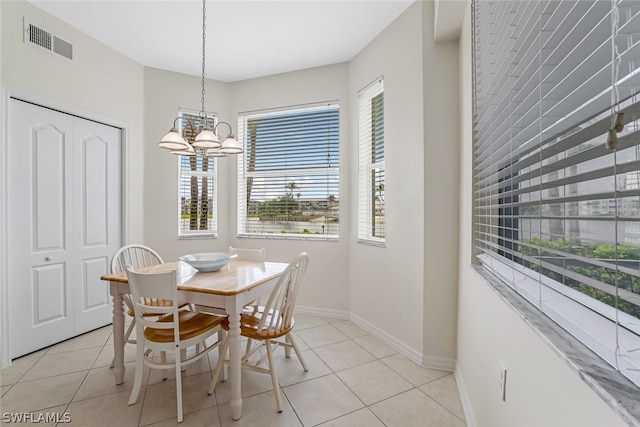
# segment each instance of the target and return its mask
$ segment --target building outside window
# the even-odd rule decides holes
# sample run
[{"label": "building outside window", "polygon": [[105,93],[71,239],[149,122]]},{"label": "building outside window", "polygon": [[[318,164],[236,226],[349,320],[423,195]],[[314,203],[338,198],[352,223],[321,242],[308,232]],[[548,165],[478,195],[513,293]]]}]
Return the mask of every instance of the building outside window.
[{"label": "building outside window", "polygon": [[240,114],[238,120],[238,139],[244,146],[244,153],[238,156],[238,235],[271,238],[297,238],[338,239],[340,232],[339,162],[339,105],[332,103],[314,105]]},{"label": "building outside window", "polygon": [[358,242],[380,245],[384,245],[385,239],[385,149],[384,128],[384,95],[383,78],[381,76],[358,93],[359,149],[358,176]]},{"label": "building outside window", "polygon": [[[217,237],[217,188],[216,159],[204,157],[200,153],[193,155],[178,155],[179,164],[178,237]],[[179,111],[179,131],[189,143],[193,143],[200,127],[202,118],[195,112]],[[215,120],[215,116],[209,116],[208,120],[211,124]]]},{"label": "building outside window", "polygon": [[[479,1],[473,3],[474,67],[475,240],[477,259],[487,269],[634,382],[640,386],[640,89],[640,9],[637,2],[569,1]],[[622,127],[615,123],[623,112]]]}]

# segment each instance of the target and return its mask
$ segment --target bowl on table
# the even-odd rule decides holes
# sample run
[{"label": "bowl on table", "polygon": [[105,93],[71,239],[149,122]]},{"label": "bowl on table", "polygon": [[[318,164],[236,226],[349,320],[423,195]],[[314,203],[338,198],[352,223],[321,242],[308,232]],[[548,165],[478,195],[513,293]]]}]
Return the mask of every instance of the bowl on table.
[{"label": "bowl on table", "polygon": [[232,259],[237,257],[237,254],[218,252],[214,252],[210,253],[197,253],[184,255],[179,258],[182,261],[190,265],[198,271],[207,272],[217,271],[229,263]]}]

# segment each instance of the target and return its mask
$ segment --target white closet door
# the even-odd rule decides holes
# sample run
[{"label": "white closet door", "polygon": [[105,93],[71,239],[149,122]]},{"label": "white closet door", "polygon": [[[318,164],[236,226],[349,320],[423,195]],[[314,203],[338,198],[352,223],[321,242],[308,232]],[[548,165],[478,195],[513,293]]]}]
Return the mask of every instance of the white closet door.
[{"label": "white closet door", "polygon": [[120,183],[121,174],[120,169],[120,129],[115,128],[80,118],[74,118],[72,143],[73,151],[73,210],[74,222],[73,231],[74,262],[72,266],[75,280],[75,335],[109,324],[112,320],[112,306],[107,283],[100,280],[101,276],[109,272],[109,258],[119,249],[121,232]]},{"label": "white closet door", "polygon": [[17,357],[111,322],[109,298],[105,284],[100,282],[99,277],[107,272],[108,258],[120,244],[120,134],[119,130],[17,100],[11,99],[9,103],[8,150],[8,208],[10,330],[11,358]]}]

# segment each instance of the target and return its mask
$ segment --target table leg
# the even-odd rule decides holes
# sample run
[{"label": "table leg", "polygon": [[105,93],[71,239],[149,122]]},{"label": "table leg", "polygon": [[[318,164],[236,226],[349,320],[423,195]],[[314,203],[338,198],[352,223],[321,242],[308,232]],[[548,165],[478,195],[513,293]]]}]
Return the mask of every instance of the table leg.
[{"label": "table leg", "polygon": [[241,355],[240,320],[240,314],[231,314],[228,316],[229,320],[229,352],[230,364],[231,398],[230,404],[233,419],[236,420],[240,419],[242,415],[241,378]]},{"label": "table leg", "polygon": [[111,292],[113,299],[113,333],[114,355],[114,369],[115,381],[117,385],[122,384],[124,381],[125,370],[124,363],[124,321],[123,296],[117,289],[117,284],[111,284]]}]

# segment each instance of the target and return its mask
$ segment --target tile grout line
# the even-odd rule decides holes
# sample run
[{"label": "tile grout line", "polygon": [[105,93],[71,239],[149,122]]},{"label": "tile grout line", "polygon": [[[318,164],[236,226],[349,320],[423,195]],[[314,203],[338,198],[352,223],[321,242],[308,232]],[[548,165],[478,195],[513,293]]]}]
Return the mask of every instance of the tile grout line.
[{"label": "tile grout line", "polygon": [[[416,385],[411,380],[391,366],[387,365],[383,360],[397,356],[401,353],[386,354],[378,357],[355,340],[369,336],[375,338],[375,335],[370,334],[360,335],[353,337],[348,335],[332,324],[325,321],[327,324],[311,326],[307,328],[296,330],[296,338],[304,343],[310,355],[312,355],[328,369],[328,373],[289,384],[283,387],[278,381],[278,386],[284,395],[296,418],[300,424],[304,425],[300,416],[289,397],[284,390],[287,387],[334,375],[340,382],[363,406],[357,409],[341,415],[330,420],[326,420],[318,424],[321,424],[338,419],[361,410],[365,408],[374,415],[382,425],[386,425],[371,408],[372,406],[393,398],[417,388],[420,393],[428,398],[457,419],[466,424],[466,420],[461,418],[446,406],[419,388],[427,384],[433,383],[447,377],[453,374],[446,372],[441,376]],[[381,362],[395,373],[401,378],[405,380],[411,385],[410,389],[392,395],[368,405],[342,379],[338,374],[344,371],[373,362],[376,361]],[[344,369],[336,370],[327,364],[317,351],[317,350],[331,345],[348,342],[349,341],[374,359],[372,360],[354,365]],[[112,332],[107,335],[103,345],[101,346],[95,346],[60,352],[53,355],[55,355],[91,349],[100,348],[98,352],[87,370],[83,370],[63,373],[47,377],[38,378],[26,382],[49,378],[53,378],[69,374],[80,372],[84,372],[82,379],[70,398],[69,402],[58,406],[64,406],[65,411],[69,411],[70,405],[77,402],[73,401],[78,395],[80,389],[88,383],[89,374],[93,371],[107,367],[109,365],[101,366],[97,366],[98,359],[107,346],[113,348],[113,343],[108,343],[112,336]],[[324,326],[331,326],[335,330],[346,337],[346,339],[314,347],[311,347],[308,342],[301,337],[297,332]],[[151,374],[151,370],[147,372],[145,384],[141,389],[143,395],[137,421],[137,426],[142,427],[143,414],[145,405],[147,404],[149,381]],[[10,392],[13,387],[30,372],[34,369],[35,365],[45,357],[49,355],[50,347],[35,359],[36,359],[16,380],[13,384],[9,384],[5,394]],[[215,407],[217,414],[218,421],[220,426],[224,425],[218,396],[214,395],[215,403],[210,407]],[[212,371],[212,360],[207,357],[206,364],[210,378]],[[79,400],[78,402],[102,398],[106,396],[104,394]],[[150,424],[165,422],[167,420],[160,420]],[[264,393],[273,393],[273,389],[266,391]],[[113,325],[108,325],[104,328],[111,328]],[[121,391],[106,394],[111,395],[115,393],[120,393]],[[200,410],[194,410],[188,414],[197,412]],[[419,369],[423,367],[414,363]],[[45,410],[49,408],[42,408],[37,411]],[[252,396],[258,395],[263,393],[258,393]],[[200,374],[208,373],[205,371]]]},{"label": "tile grout line", "polygon": [[449,374],[443,376],[432,380],[427,382],[426,383],[416,387],[420,392],[424,394],[440,406],[462,421],[466,424],[466,420],[461,418],[450,409],[425,392],[419,389],[422,387],[427,384],[429,384],[447,377],[447,376],[452,375],[453,375],[453,373],[449,373]]},{"label": "tile grout line", "polygon": [[[102,351],[107,344],[109,338],[109,334],[103,344],[100,351],[97,353],[95,358],[91,366],[86,372],[82,380],[72,395],[69,401],[65,407],[65,413],[69,412],[70,405],[72,404],[79,391],[87,379],[91,370],[93,370],[98,359]],[[79,401],[89,400],[87,399],[83,399]],[[64,352],[56,354],[62,354],[66,352]],[[71,350],[76,352],[77,350]],[[97,348],[95,347],[89,347],[92,348]],[[45,354],[49,352],[48,350]]]}]

